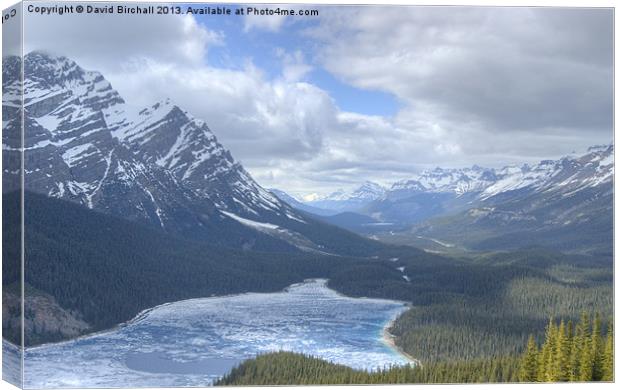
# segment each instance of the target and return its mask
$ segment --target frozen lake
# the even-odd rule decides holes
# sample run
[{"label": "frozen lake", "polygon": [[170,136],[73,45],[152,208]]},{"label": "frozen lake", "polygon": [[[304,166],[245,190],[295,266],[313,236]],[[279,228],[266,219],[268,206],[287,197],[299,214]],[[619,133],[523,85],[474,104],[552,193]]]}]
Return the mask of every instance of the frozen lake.
[{"label": "frozen lake", "polygon": [[311,280],[276,293],[253,293],[231,296],[194,299],[166,304],[145,312],[126,325],[110,331],[66,342],[27,349],[25,359],[25,388],[97,387],[158,387],[207,386],[243,360],[265,352],[282,350],[302,352],[356,368],[373,369],[395,364],[406,364],[408,360],[382,342],[382,332],[385,325],[406,309],[403,303],[389,300],[351,298],[342,296],[326,287],[326,280]]}]

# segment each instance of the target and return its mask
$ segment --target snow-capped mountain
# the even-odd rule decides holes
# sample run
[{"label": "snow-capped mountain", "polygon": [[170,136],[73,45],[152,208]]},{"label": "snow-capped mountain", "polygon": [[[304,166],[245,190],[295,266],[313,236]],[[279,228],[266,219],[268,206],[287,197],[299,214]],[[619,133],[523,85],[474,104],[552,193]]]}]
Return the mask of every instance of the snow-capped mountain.
[{"label": "snow-capped mountain", "polygon": [[509,191],[513,191],[526,188],[543,192],[556,191],[577,191],[584,188],[597,186],[613,180],[614,164],[613,145],[590,147],[585,155],[565,157],[557,161],[549,160],[542,161],[534,166],[524,165],[520,168],[512,167],[504,167],[498,174],[498,180],[483,190],[480,196],[481,199],[488,199]]},{"label": "snow-capped mountain", "polygon": [[[69,58],[33,51],[24,57],[24,88],[25,126],[24,157],[26,189],[53,197],[74,201],[96,210],[151,224],[171,233],[197,238],[204,238],[238,247],[264,249],[290,249],[294,247],[313,251],[336,250],[323,245],[321,234],[306,217],[261,187],[218,141],[204,121],[196,118],[168,100],[161,101],[143,109],[130,106],[100,73],[85,70]],[[19,110],[20,71],[21,61],[19,57],[3,58],[3,110]],[[3,124],[3,150],[5,158],[19,158],[19,115],[13,115],[13,120]],[[4,169],[7,176],[20,173]]]},{"label": "snow-capped mountain", "polygon": [[348,211],[370,216],[378,222],[402,224],[411,224],[420,222],[435,216],[453,213],[468,209],[483,203],[488,204],[500,202],[519,190],[523,192],[536,191],[548,194],[558,191],[570,192],[611,182],[613,178],[613,144],[589,148],[583,155],[574,154],[557,160],[544,160],[534,165],[507,166],[500,169],[486,168],[475,165],[470,168],[445,169],[437,167],[431,170],[426,170],[408,179],[396,182],[388,189],[371,182],[366,182],[354,191],[337,191],[325,197],[305,202],[299,201],[293,206],[301,210],[305,206],[311,206],[324,211],[328,210],[335,214]]},{"label": "snow-capped mountain", "polygon": [[281,190],[272,188],[268,190],[279,199],[289,205],[295,209],[318,216],[330,216],[338,213],[337,211],[322,209],[315,207],[309,205],[301,201],[287,193]]},{"label": "snow-capped mountain", "polygon": [[386,204],[390,208],[397,203],[404,203],[407,209],[394,210],[394,215],[404,217],[410,214],[414,208],[419,209],[426,215],[432,209],[436,210],[430,214],[442,212],[444,208],[437,208],[435,203],[439,199],[450,199],[452,206],[458,206],[488,199],[506,192],[524,188],[547,190],[554,186],[589,186],[596,185],[611,179],[613,175],[613,146],[607,145],[590,148],[585,155],[571,155],[558,160],[545,160],[535,165],[507,166],[500,169],[486,168],[475,165],[470,168],[445,169],[438,167],[431,170],[426,170],[408,179],[396,182],[387,189],[375,183],[367,182],[354,191],[348,192],[340,190],[325,197],[301,203],[318,208],[340,212],[352,211],[377,217],[381,220],[393,220],[385,211]]},{"label": "snow-capped mountain", "polygon": [[589,149],[587,153],[579,156],[570,156],[554,161],[543,161],[533,166],[513,167],[504,170],[499,180],[479,194],[475,200],[459,212],[445,213],[441,218],[429,219],[413,229],[413,235],[431,237],[447,242],[458,243],[474,249],[510,249],[530,245],[544,246],[567,251],[587,251],[606,254],[612,253],[613,231],[613,185],[614,167],[613,144]]},{"label": "snow-capped mountain", "polygon": [[613,144],[591,148],[583,155],[572,155],[556,160],[545,160],[535,165],[509,166],[499,169],[475,167],[462,169],[436,169],[423,172],[411,179],[398,182],[391,187],[384,198],[369,204],[364,211],[378,220],[405,223],[417,223],[434,216],[450,214],[479,206],[501,203],[524,194],[539,193],[549,198],[554,194],[564,194],[569,195],[585,189],[611,183],[613,179]]},{"label": "snow-capped mountain", "polygon": [[482,168],[477,166],[461,169],[446,169],[436,168],[430,171],[424,171],[412,180],[401,181],[394,184],[390,189],[388,196],[394,197],[405,190],[412,192],[435,192],[439,193],[450,192],[460,195],[467,193],[479,193],[480,199],[487,199],[505,192],[525,188],[532,188],[540,190],[547,190],[554,186],[563,187],[569,185],[581,187],[588,186],[595,186],[613,178],[613,145],[590,147],[585,154],[568,156],[557,160],[544,160],[535,165],[507,166],[500,169]]},{"label": "snow-capped mountain", "polygon": [[[187,218],[186,223],[197,222],[193,208],[199,206],[204,216],[214,216],[214,207],[207,202],[201,202],[187,189],[179,185],[172,174],[162,169],[154,169],[145,162],[137,159],[113,135],[106,119],[106,112],[125,105],[123,99],[99,73],[85,71],[74,62],[64,57],[55,57],[39,52],[33,52],[24,57],[24,148],[25,186],[27,190],[77,202],[91,208],[119,215],[131,219],[155,224],[169,231],[177,231],[180,218]],[[20,125],[19,121],[14,120],[4,126],[3,144],[4,154],[19,153],[18,149],[12,148],[7,137],[20,131],[11,127]],[[12,89],[19,78],[13,78],[11,65],[3,67],[3,88]],[[20,64],[20,57],[4,58],[6,64]],[[3,101],[3,108],[12,103]]]},{"label": "snow-capped mountain", "polygon": [[317,208],[339,212],[358,210],[370,202],[384,197],[386,193],[386,188],[374,182],[366,181],[357,188],[351,191],[338,190],[325,197],[320,198],[304,203]]},{"label": "snow-capped mountain", "polygon": [[[359,233],[372,234],[384,231],[389,233],[392,242],[394,231],[405,232],[404,242],[411,242],[410,236],[433,237],[442,241],[462,243],[465,237],[489,240],[484,244],[471,240],[463,245],[498,249],[527,242],[538,245],[552,245],[561,249],[597,250],[608,251],[608,234],[611,230],[614,165],[614,145],[590,147],[585,153],[566,156],[557,160],[544,160],[538,163],[507,166],[500,169],[484,168],[477,166],[461,169],[448,169],[436,168],[395,183],[386,191],[369,200],[353,204],[349,210],[339,210],[339,215],[330,218],[330,222]],[[328,199],[348,199],[347,195],[335,194]],[[342,211],[353,211],[356,215],[346,215]],[[347,224],[334,222],[346,218]],[[590,232],[579,236],[577,230]],[[323,199],[323,207],[332,206]]]},{"label": "snow-capped mountain", "polygon": [[349,200],[353,199],[366,200],[376,200],[382,198],[386,192],[386,188],[374,182],[367,181],[350,194]]},{"label": "snow-capped mountain", "polygon": [[108,122],[113,136],[124,145],[140,160],[160,167],[173,174],[176,179],[201,197],[206,197],[216,203],[218,209],[249,217],[267,213],[283,216],[290,219],[300,218],[287,208],[275,197],[255,182],[244,168],[234,160],[229,151],[221,145],[204,121],[197,119],[166,99],[140,111],[127,107],[116,107],[112,110],[106,110],[105,117]]},{"label": "snow-capped mountain", "polygon": [[469,193],[478,193],[480,199],[487,199],[505,192],[525,188],[548,189],[554,185],[563,186],[568,185],[589,186],[596,185],[611,179],[613,175],[613,146],[609,145],[590,147],[584,155],[571,155],[558,160],[545,160],[535,165],[507,166],[500,169],[484,168],[477,166],[460,169],[443,169],[438,167],[432,170],[427,170],[412,178],[394,183],[386,194],[389,199],[397,199],[420,193],[453,193],[459,196]]},{"label": "snow-capped mountain", "polygon": [[420,174],[411,179],[400,181],[393,184],[388,193],[388,197],[392,199],[397,199],[421,192],[434,192],[439,193],[448,192],[462,195],[466,193],[480,191],[496,181],[497,177],[494,169],[483,168],[476,166],[470,168],[458,169],[443,169],[438,167],[432,170],[425,170]]}]

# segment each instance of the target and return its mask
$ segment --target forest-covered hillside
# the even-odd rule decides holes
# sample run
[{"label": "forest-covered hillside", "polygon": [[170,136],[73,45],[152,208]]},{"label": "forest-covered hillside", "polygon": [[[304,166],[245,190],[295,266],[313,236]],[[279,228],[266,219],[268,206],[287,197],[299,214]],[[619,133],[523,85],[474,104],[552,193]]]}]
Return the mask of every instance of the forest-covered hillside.
[{"label": "forest-covered hillside", "polygon": [[613,306],[613,271],[611,259],[579,255],[569,256],[541,249],[531,249],[513,253],[503,253],[429,263],[422,260],[401,258],[395,263],[405,271],[410,279],[409,284],[387,280],[378,283],[372,270],[359,266],[355,273],[336,273],[330,281],[330,286],[348,295],[357,296],[375,296],[400,299],[411,302],[412,308],[401,316],[389,330],[396,336],[396,344],[409,354],[425,362],[466,360],[479,358],[500,357],[522,352],[530,332],[540,339],[544,336],[544,329],[550,317],[578,320],[582,311],[599,311],[605,315],[611,315]]}]

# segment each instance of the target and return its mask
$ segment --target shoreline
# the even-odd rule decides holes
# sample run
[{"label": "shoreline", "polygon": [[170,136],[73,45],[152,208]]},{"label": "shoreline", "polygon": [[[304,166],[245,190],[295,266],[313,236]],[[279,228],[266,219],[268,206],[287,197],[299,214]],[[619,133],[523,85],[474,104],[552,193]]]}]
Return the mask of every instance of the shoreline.
[{"label": "shoreline", "polygon": [[383,327],[381,341],[406,359],[417,366],[423,367],[420,361],[403,350],[396,344],[395,339],[396,337],[389,331],[394,324],[398,317],[399,317],[407,311],[404,311],[396,317],[392,319]]},{"label": "shoreline", "polygon": [[[315,283],[319,283],[329,290],[341,297],[355,299],[366,299],[376,301],[383,301],[398,302],[407,305],[405,301],[394,300],[383,298],[359,297],[349,296],[339,291],[328,286],[329,278],[307,278],[300,282],[293,283],[279,290],[268,292],[254,292],[250,291],[220,295],[190,298],[167,302],[142,310],[132,318],[126,321],[116,324],[109,328],[101,329],[85,333],[72,338],[23,347],[23,352],[35,350],[46,347],[72,343],[84,339],[94,337],[113,332],[131,325],[148,316],[149,313],[159,308],[181,302],[196,300],[226,298],[254,294],[258,294],[265,295],[281,293],[288,293],[293,288],[306,284]],[[383,340],[386,344],[408,359],[419,364],[417,360],[402,351],[391,341]],[[21,348],[8,340],[3,338],[3,341],[15,346]],[[385,326],[390,327],[396,319],[393,319]],[[387,328],[384,327],[384,334]]]}]

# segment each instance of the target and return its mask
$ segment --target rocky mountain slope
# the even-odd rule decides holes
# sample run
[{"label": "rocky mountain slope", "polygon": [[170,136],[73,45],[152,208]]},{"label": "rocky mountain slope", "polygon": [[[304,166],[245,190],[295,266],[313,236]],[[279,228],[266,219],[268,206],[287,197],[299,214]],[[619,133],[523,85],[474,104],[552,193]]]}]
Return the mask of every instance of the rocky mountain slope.
[{"label": "rocky mountain slope", "polygon": [[[74,201],[93,209],[156,226],[170,233],[240,248],[266,250],[297,250],[321,252],[342,252],[336,237],[341,234],[341,242],[358,239],[344,231],[331,231],[332,238],[322,224],[308,218],[261,187],[218,141],[206,124],[166,99],[143,109],[129,105],[100,73],[85,70],[69,58],[33,51],[24,57],[24,99],[25,115],[24,160],[26,189],[52,197]],[[10,113],[19,110],[19,99],[21,59],[17,57],[4,58],[3,75],[3,109]],[[16,159],[19,154],[19,115],[6,115],[15,119],[4,124],[3,147],[5,159]],[[5,182],[11,182],[10,176],[20,174],[14,170],[5,170]]]},{"label": "rocky mountain slope", "polygon": [[585,155],[562,158],[556,161],[544,161],[532,167],[527,166],[510,171],[495,183],[478,194],[477,201],[464,211],[428,220],[412,229],[416,236],[429,236],[450,242],[460,243],[474,249],[509,249],[528,245],[545,246],[568,251],[594,251],[610,254],[613,246],[613,180],[614,172],[613,146],[591,147]]}]

